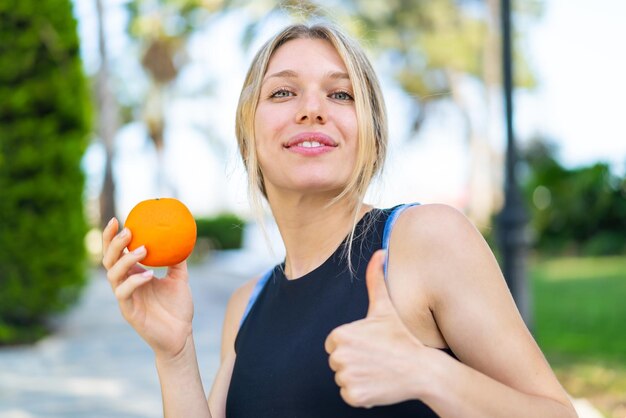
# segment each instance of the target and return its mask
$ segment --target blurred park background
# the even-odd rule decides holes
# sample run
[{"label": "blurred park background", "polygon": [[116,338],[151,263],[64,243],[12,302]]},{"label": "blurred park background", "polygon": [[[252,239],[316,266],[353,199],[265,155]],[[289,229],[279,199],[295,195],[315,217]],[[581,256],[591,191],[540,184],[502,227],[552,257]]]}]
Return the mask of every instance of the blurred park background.
[{"label": "blurred park background", "polygon": [[[175,196],[188,205],[197,218],[199,238],[191,263],[211,263],[213,255],[245,248],[254,226],[246,195],[245,175],[234,137],[235,108],[247,66],[261,43],[287,23],[317,17],[331,18],[363,42],[381,79],[390,116],[390,150],[385,174],[371,189],[369,201],[383,208],[403,202],[444,202],[459,208],[472,219],[499,256],[497,215],[502,211],[506,139],[503,101],[500,0],[365,1],[343,0],[0,0],[0,357],[7,348],[26,347],[53,335],[64,313],[75,307],[100,269],[100,229],[113,215],[122,220],[138,201],[155,197]],[[519,160],[515,168],[529,221],[526,227],[528,287],[532,306],[532,331],[565,388],[575,398],[586,398],[607,417],[626,417],[626,133],[623,101],[626,96],[625,2],[618,0],[517,0],[512,2],[515,131]],[[266,260],[268,265],[282,256],[279,244]]]}]

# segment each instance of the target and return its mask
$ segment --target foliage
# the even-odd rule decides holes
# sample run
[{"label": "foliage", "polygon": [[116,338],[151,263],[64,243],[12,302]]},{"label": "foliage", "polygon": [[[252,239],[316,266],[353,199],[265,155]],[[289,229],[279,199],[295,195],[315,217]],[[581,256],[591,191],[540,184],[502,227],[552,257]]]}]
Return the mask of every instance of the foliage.
[{"label": "foliage", "polygon": [[[321,1],[317,0],[254,0],[233,0],[226,3],[226,9],[239,8],[247,11],[248,24],[243,37],[244,46],[257,37],[277,18],[285,22],[315,21],[320,18],[336,22],[362,42],[376,57],[376,61],[383,74],[391,76],[395,85],[404,91],[407,104],[405,140],[420,139],[417,134],[429,117],[440,115],[437,110],[452,109],[461,120],[464,138],[468,147],[467,200],[463,209],[476,224],[486,224],[502,198],[498,174],[502,169],[497,150],[492,149],[490,118],[496,108],[496,99],[500,90],[502,65],[499,2],[495,0],[479,2],[463,0],[412,1],[391,0],[382,2],[350,0]],[[513,54],[516,87],[532,88],[535,84],[522,41],[522,27],[542,14],[542,4],[534,0],[519,0],[514,3],[515,30]]]},{"label": "foliage", "polygon": [[197,230],[198,238],[205,238],[211,241],[213,248],[222,249],[224,250],[241,248],[243,237],[243,229],[245,222],[234,214],[222,214],[212,218],[200,218],[196,219]]},{"label": "foliage", "polygon": [[84,246],[85,224],[82,199],[84,179],[80,164],[87,142],[90,120],[90,107],[79,55],[79,44],[70,0],[14,0],[0,2],[0,136],[0,344],[30,341],[45,333],[45,321],[48,314],[64,310],[76,300],[85,281],[86,254]]},{"label": "foliage", "polygon": [[[425,116],[426,107],[432,102],[451,98],[456,101],[452,91],[461,73],[487,84],[499,83],[499,44],[498,9],[496,1],[470,2],[463,0],[441,0],[428,2],[406,1],[367,2],[354,0],[337,0],[330,3],[317,0],[159,0],[155,1],[133,0],[126,5],[130,15],[128,33],[143,44],[149,44],[158,40],[169,45],[169,61],[182,63],[184,59],[173,60],[173,56],[180,53],[185,39],[216,17],[234,10],[245,10],[248,17],[242,40],[243,46],[248,46],[273,16],[282,15],[293,21],[313,20],[321,18],[337,21],[389,62],[394,77],[402,89],[412,98],[415,105],[415,129],[419,127]],[[534,85],[532,72],[522,51],[521,37],[518,33],[515,51],[516,85],[527,87]],[[519,0],[513,3],[518,24],[537,18],[542,12],[542,3],[535,0]]]},{"label": "foliage", "polygon": [[[313,20],[320,17],[339,22],[388,63],[390,71],[398,84],[414,101],[414,129],[419,129],[430,106],[438,101],[451,99],[460,105],[456,89],[461,76],[468,77],[480,82],[487,89],[500,82],[498,77],[500,65],[499,44],[498,8],[496,1],[470,2],[464,0],[410,1],[391,0],[383,2],[351,0],[335,0],[330,8],[327,2],[312,0],[254,0],[233,0],[224,4],[225,9],[238,7],[250,10],[251,20],[244,34],[244,45],[249,44],[270,17],[277,14],[288,15],[294,21]],[[520,36],[518,31],[515,50],[516,86],[530,87],[535,84],[531,69],[524,55]],[[542,4],[534,0],[518,0],[514,9],[519,23],[536,18],[542,13]]]},{"label": "foliage", "polygon": [[549,253],[570,252],[590,255],[613,254],[626,254],[626,180],[612,174],[608,165],[604,163],[597,163],[590,166],[568,169],[559,164],[554,155],[556,151],[550,145],[535,140],[525,151],[524,156],[528,169],[528,174],[524,183],[524,189],[527,201],[531,202],[532,227],[536,236],[536,248]]},{"label": "foliage", "polygon": [[[469,197],[466,210],[475,223],[486,223],[499,199],[500,190],[496,176],[483,176],[478,173],[486,171],[498,172],[500,163],[490,145],[487,119],[492,112],[500,83],[499,1],[495,0],[480,2],[461,0],[409,1],[394,0],[382,2],[347,0],[322,1],[313,0],[132,0],[125,4],[130,15],[128,31],[145,52],[141,64],[150,76],[151,84],[148,93],[138,101],[148,131],[158,150],[162,147],[167,120],[160,102],[166,93],[174,93],[176,86],[175,79],[191,56],[185,53],[187,40],[224,15],[234,12],[243,24],[242,45],[247,47],[277,19],[287,22],[312,21],[321,18],[336,22],[364,43],[377,57],[377,61],[405,93],[408,100],[407,140],[414,138],[429,114],[435,115],[440,103],[452,104],[464,122],[465,134],[471,155],[468,177]],[[514,51],[516,86],[533,87],[534,81],[519,34],[524,32],[518,29]],[[516,29],[542,14],[542,3],[535,0],[519,0],[514,3]]]}]

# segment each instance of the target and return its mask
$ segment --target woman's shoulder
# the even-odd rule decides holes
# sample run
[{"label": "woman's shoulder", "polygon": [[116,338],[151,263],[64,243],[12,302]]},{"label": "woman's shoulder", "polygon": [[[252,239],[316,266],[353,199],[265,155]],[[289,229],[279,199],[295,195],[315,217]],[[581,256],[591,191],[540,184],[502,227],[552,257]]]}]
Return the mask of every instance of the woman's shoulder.
[{"label": "woman's shoulder", "polygon": [[222,355],[224,356],[228,350],[234,348],[234,344],[239,328],[240,324],[245,312],[251,296],[258,282],[264,277],[260,275],[247,281],[238,287],[232,294],[228,302],[225,314],[222,336]]},{"label": "woman's shoulder", "polygon": [[[410,264],[418,263],[421,269],[427,269],[433,272],[449,271],[456,265],[460,267],[467,264],[468,259],[491,259],[493,255],[482,235],[471,221],[459,210],[450,205],[442,204],[425,204],[408,207],[398,218],[393,228],[390,239],[390,245],[400,257]],[[445,269],[440,268],[445,265]]]},{"label": "woman's shoulder", "polygon": [[403,240],[412,244],[417,244],[421,243],[432,244],[432,241],[438,242],[454,238],[458,238],[463,235],[472,235],[479,232],[470,220],[458,209],[450,205],[438,203],[426,204],[414,205],[406,208],[396,222],[397,227],[394,225],[394,230],[399,235],[403,235],[409,241]]},{"label": "woman's shoulder", "polygon": [[252,278],[248,280],[235,289],[231,296],[230,302],[235,305],[238,305],[242,313],[250,297],[252,292],[257,285],[258,281],[262,279],[261,275]]},{"label": "woman's shoulder", "polygon": [[[441,204],[426,204],[407,208],[398,219],[391,234],[390,245],[390,257],[391,263],[389,273],[399,299],[403,299],[407,306],[414,304],[412,300],[421,298],[425,301],[419,306],[425,306],[440,320],[445,321],[449,314],[454,316],[456,311],[444,308],[452,306],[458,311],[484,302],[485,295],[494,293],[493,289],[502,289],[503,281],[493,254],[482,235],[470,220],[459,210],[449,205]],[[479,296],[468,298],[468,294],[479,293],[479,288],[485,291]]]}]

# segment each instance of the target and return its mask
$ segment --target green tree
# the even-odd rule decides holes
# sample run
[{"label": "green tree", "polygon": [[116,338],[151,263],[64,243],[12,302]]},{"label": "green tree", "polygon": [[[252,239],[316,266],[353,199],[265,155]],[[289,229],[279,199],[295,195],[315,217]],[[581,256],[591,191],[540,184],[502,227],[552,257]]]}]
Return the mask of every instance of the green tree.
[{"label": "green tree", "polygon": [[158,160],[157,169],[157,181],[159,190],[176,195],[176,190],[166,177],[164,155],[165,133],[167,125],[166,103],[174,97],[174,84],[188,60],[185,54],[188,38],[199,27],[203,26],[224,7],[225,0],[132,0],[125,5],[130,16],[127,32],[137,43],[141,52],[141,65],[148,77],[149,82],[146,94],[136,105],[139,113],[157,153]]},{"label": "green tree", "polygon": [[[494,137],[489,128],[493,118],[501,119],[500,102],[501,77],[499,0],[489,0],[479,2],[463,0],[411,1],[392,0],[383,2],[350,0],[327,2],[316,0],[161,0],[155,1],[135,0],[128,3],[131,14],[130,32],[143,46],[144,54],[142,64],[151,76],[152,84],[142,105],[145,123],[158,152],[162,148],[165,119],[163,104],[185,60],[181,59],[187,37],[215,17],[236,10],[245,10],[242,22],[244,26],[243,47],[250,43],[269,20],[281,16],[287,21],[300,21],[317,17],[329,17],[363,40],[387,66],[398,84],[413,101],[413,133],[417,132],[428,115],[433,114],[441,102],[454,104],[465,125],[465,134],[470,157],[467,212],[479,226],[487,226],[492,213],[501,205],[502,157],[493,147]],[[518,0],[516,4],[516,23],[530,21],[542,13],[541,3],[534,0]],[[532,86],[534,81],[519,43],[516,49],[516,85],[526,87]]]},{"label": "green tree", "polygon": [[599,162],[591,165],[569,169],[562,166],[557,160],[555,147],[539,140],[534,140],[524,152],[528,172],[524,186],[527,201],[531,202],[531,226],[535,235],[535,245],[538,249],[548,253],[569,253],[589,255],[626,254],[626,238],[624,234],[626,230],[626,178],[621,178],[611,173],[610,168],[606,163]]},{"label": "green tree", "polygon": [[5,0],[0,3],[0,344],[29,341],[39,337],[45,332],[47,315],[61,311],[76,300],[86,279],[86,254],[84,246],[86,227],[83,211],[84,176],[79,165],[86,147],[90,124],[90,108],[86,85],[79,56],[79,44],[70,0]]},{"label": "green tree", "polygon": [[[481,227],[487,226],[492,213],[501,205],[502,197],[501,189],[503,166],[503,159],[493,146],[494,139],[490,137],[490,119],[503,117],[500,108],[501,68],[499,0],[490,0],[479,2],[464,0],[409,1],[396,0],[380,1],[335,0],[330,8],[327,2],[312,0],[232,0],[224,7],[247,7],[250,11],[251,21],[247,29],[244,44],[254,37],[265,21],[272,16],[282,14],[296,21],[319,16],[329,16],[365,42],[388,67],[394,79],[413,101],[413,134],[418,131],[428,116],[434,114],[440,103],[452,103],[464,122],[466,141],[470,157],[467,185],[469,198],[466,209],[470,217]],[[517,87],[531,87],[535,82],[518,41],[515,57]],[[534,0],[518,0],[516,4],[516,22],[521,23],[535,18],[542,13],[541,4]]]}]

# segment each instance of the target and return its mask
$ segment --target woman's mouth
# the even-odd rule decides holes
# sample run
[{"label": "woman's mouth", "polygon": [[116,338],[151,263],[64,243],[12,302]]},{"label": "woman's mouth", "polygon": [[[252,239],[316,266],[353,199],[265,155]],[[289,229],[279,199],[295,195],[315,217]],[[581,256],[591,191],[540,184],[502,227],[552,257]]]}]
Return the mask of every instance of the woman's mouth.
[{"label": "woman's mouth", "polygon": [[304,141],[304,142],[297,144],[296,145],[296,146],[300,146],[306,148],[313,148],[325,146],[326,145],[319,143],[321,142],[313,141]]},{"label": "woman's mouth", "polygon": [[331,151],[339,145],[329,136],[318,132],[309,132],[296,135],[289,140],[284,146],[285,149],[303,155],[317,155]]},{"label": "woman's mouth", "polygon": [[294,136],[283,146],[288,150],[304,154],[317,154],[330,151],[339,145],[329,136],[319,132],[305,132]]}]

